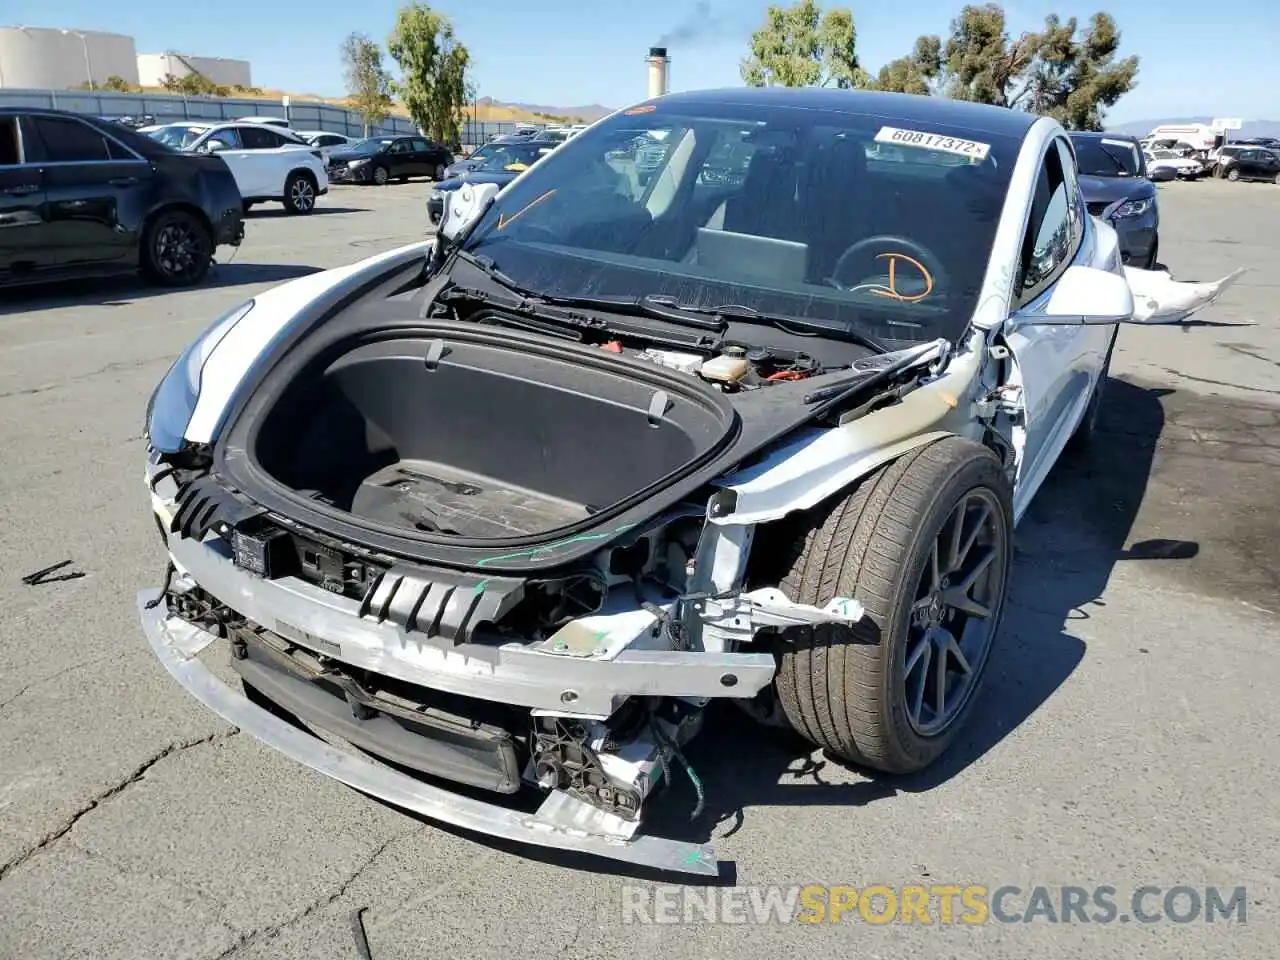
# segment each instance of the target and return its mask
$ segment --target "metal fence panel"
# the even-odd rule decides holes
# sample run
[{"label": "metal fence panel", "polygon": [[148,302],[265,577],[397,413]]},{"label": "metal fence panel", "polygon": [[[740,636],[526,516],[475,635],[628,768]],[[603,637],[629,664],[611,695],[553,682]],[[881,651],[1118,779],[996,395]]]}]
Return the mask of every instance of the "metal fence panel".
[{"label": "metal fence panel", "polygon": [[[0,106],[39,109],[60,109],[100,116],[153,115],[158,123],[188,120],[234,120],[250,116],[287,117],[282,104],[269,100],[171,95],[167,94],[7,89],[0,87]],[[364,135],[364,120],[357,112],[329,104],[303,101],[290,103],[287,119],[298,130],[320,130],[358,137]],[[491,137],[513,133],[515,122],[484,122],[468,119],[463,125],[463,144],[471,146],[481,144]],[[406,118],[394,116],[388,118],[369,131],[372,136],[416,134],[418,129]]]}]

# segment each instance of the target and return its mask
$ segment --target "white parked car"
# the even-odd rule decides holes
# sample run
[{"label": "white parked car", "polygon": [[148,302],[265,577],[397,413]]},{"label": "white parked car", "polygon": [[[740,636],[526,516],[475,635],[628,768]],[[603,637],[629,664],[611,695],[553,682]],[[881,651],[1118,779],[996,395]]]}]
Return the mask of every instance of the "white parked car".
[{"label": "white parked car", "polygon": [[215,153],[225,161],[236,179],[246,210],[256,202],[280,202],[293,214],[311,214],[319,197],[327,193],[329,185],[322,153],[290,131],[266,123],[190,121],[144,127],[139,131],[176,150],[197,153]]},{"label": "white parked car", "polygon": [[[644,811],[654,802],[701,804],[701,785],[683,750],[712,700],[732,701],[760,723],[788,725],[833,755],[896,775],[920,770],[944,754],[975,710],[1008,594],[1015,528],[1061,455],[1089,449],[1120,324],[1179,320],[1215,298],[1228,283],[1192,284],[1122,265],[1115,230],[1087,213],[1067,132],[1052,118],[927,97],[826,89],[741,89],[673,94],[615,115],[546,156],[505,186],[470,182],[450,194],[436,245],[417,244],[270,289],[220,317],[180,355],[147,409],[147,492],[165,543],[163,587],[138,595],[139,616],[154,653],[189,693],[234,725],[303,764],[404,809],[478,833],[692,874],[718,873],[711,848],[646,833]],[[667,146],[645,188],[608,162],[640,133]],[[200,659],[222,643],[245,691],[226,685]],[[742,179],[703,181],[704,165],[750,153]],[[867,159],[873,142],[900,148],[890,158]],[[274,704],[318,735],[279,718]]]},{"label": "white parked car", "polygon": [[1157,149],[1143,152],[1149,177],[1151,180],[1180,179],[1194,180],[1205,174],[1206,168],[1201,162],[1191,157],[1184,156],[1173,150]]},{"label": "white parked car", "polygon": [[360,138],[354,138],[328,131],[302,131],[294,131],[296,135],[312,146],[319,149],[327,167],[332,150],[345,148],[357,142]]}]

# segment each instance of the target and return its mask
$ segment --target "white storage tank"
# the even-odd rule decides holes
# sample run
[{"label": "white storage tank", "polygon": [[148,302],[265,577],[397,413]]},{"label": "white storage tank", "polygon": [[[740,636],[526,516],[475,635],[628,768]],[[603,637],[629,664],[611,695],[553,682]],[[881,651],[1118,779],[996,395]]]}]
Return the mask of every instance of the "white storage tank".
[{"label": "white storage tank", "polygon": [[252,86],[250,65],[247,61],[223,58],[197,56],[167,51],[159,54],[145,54],[137,56],[137,70],[142,86],[155,87],[161,86],[166,75],[178,79],[191,74],[202,75],[214,84],[230,88]]},{"label": "white storage tank", "polygon": [[99,88],[110,77],[116,76],[135,86],[139,81],[136,47],[132,37],[110,33],[65,29],[17,26],[0,28],[0,88],[66,90],[78,88],[92,81]]}]

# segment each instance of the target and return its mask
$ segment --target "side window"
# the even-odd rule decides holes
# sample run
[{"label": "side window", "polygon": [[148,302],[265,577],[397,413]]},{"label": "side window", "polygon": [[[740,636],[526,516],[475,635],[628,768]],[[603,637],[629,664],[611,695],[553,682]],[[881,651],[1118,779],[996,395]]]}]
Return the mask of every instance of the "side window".
[{"label": "side window", "polygon": [[0,118],[0,166],[16,165],[22,163],[18,125],[16,117]]},{"label": "side window", "polygon": [[340,137],[333,135],[329,135],[318,138],[318,145],[320,146],[329,147],[341,145],[344,141]]},{"label": "side window", "polygon": [[697,175],[695,182],[696,187],[736,187],[741,185],[754,150],[753,145],[745,140],[743,134],[735,131],[725,133],[709,151]]},{"label": "side window", "polygon": [[107,143],[109,158],[116,161],[135,161],[140,159],[123,146],[115,141],[108,138]]},{"label": "side window", "polygon": [[205,146],[215,141],[221,144],[223,149],[229,150],[242,148],[240,139],[235,128],[225,128],[211,133],[205,142]]},{"label": "side window", "polygon": [[1036,184],[1027,231],[1023,245],[1019,302],[1026,302],[1043,293],[1069,263],[1075,249],[1072,224],[1075,199],[1068,185],[1067,168],[1056,145],[1051,145],[1044,157]]},{"label": "side window", "polygon": [[411,150],[411,143],[407,140],[397,140],[391,146],[389,152],[393,154],[408,154]]},{"label": "side window", "polygon": [[56,117],[35,117],[34,124],[38,137],[43,142],[46,162],[81,162],[104,161],[112,159],[108,139],[100,132],[85,124],[73,119]]},{"label": "side window", "polygon": [[412,142],[412,149],[417,152],[423,153],[428,152],[434,149],[434,145],[424,139],[416,138]]},{"label": "side window", "polygon": [[276,148],[281,144],[281,138],[271,130],[258,126],[245,126],[239,128],[235,128],[238,132],[244,148],[250,150],[264,150]]},{"label": "side window", "polygon": [[1071,221],[1071,241],[1070,254],[1074,256],[1075,251],[1083,238],[1084,226],[1087,220],[1087,210],[1078,180],[1078,173],[1072,148],[1067,140],[1059,138],[1056,142],[1069,200],[1069,214]]}]

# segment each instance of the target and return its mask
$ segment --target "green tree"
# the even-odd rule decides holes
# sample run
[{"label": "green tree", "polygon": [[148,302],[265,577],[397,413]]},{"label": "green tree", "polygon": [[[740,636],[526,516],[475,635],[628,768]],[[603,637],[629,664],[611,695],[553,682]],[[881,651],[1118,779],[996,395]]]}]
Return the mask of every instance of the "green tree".
[{"label": "green tree", "polygon": [[1025,32],[1015,39],[1010,37],[1003,8],[994,3],[965,6],[951,25],[950,34],[942,51],[941,63],[944,75],[944,92],[951,98],[1008,107],[1021,106],[1031,89],[1028,77],[1041,43],[1041,35]]},{"label": "green tree", "polygon": [[866,86],[870,79],[859,63],[856,51],[856,29],[852,13],[848,8],[833,8],[826,11],[814,0],[800,0],[791,6],[770,5],[766,11],[764,24],[752,34],[748,56],[741,61],[740,70],[743,81],[750,86],[833,86],[845,88]]},{"label": "green tree", "polygon": [[1135,56],[1116,59],[1121,35],[1114,20],[1108,13],[1094,14],[1085,30],[1079,31],[1074,17],[1062,23],[1056,15],[1047,16],[1036,63],[1031,73],[1028,107],[1035,112],[1053,117],[1069,129],[1102,131],[1105,111],[1136,86],[1139,58]]},{"label": "green tree", "polygon": [[940,92],[952,98],[1026,110],[1054,117],[1070,129],[1101,130],[1105,110],[1136,86],[1139,57],[1116,58],[1121,36],[1113,17],[1105,13],[1096,13],[1082,31],[1074,18],[1063,21],[1056,15],[1046,16],[1044,30],[1010,37],[1003,8],[994,3],[965,6],[952,22],[945,44],[938,36],[921,36],[910,55],[891,62],[881,70],[875,84],[878,89],[920,94]]},{"label": "green tree", "polygon": [[133,92],[137,89],[134,85],[117,75],[110,75],[101,85],[102,90],[121,92]]},{"label": "green tree", "polygon": [[369,136],[372,128],[386,118],[392,105],[392,88],[390,75],[385,67],[381,48],[366,35],[353,32],[343,42],[341,51],[349,103],[362,116],[364,123],[364,135]]},{"label": "green tree", "polygon": [[403,78],[393,86],[414,121],[428,136],[456,147],[460,145],[462,119],[468,100],[467,70],[470,64],[470,56],[465,46],[456,39],[451,20],[422,3],[414,3],[399,10],[394,30],[388,39],[388,50],[399,66]]},{"label": "green tree", "polygon": [[941,40],[937,35],[918,37],[914,51],[909,56],[896,59],[882,67],[873,85],[876,90],[924,95],[933,93],[941,71]]}]

